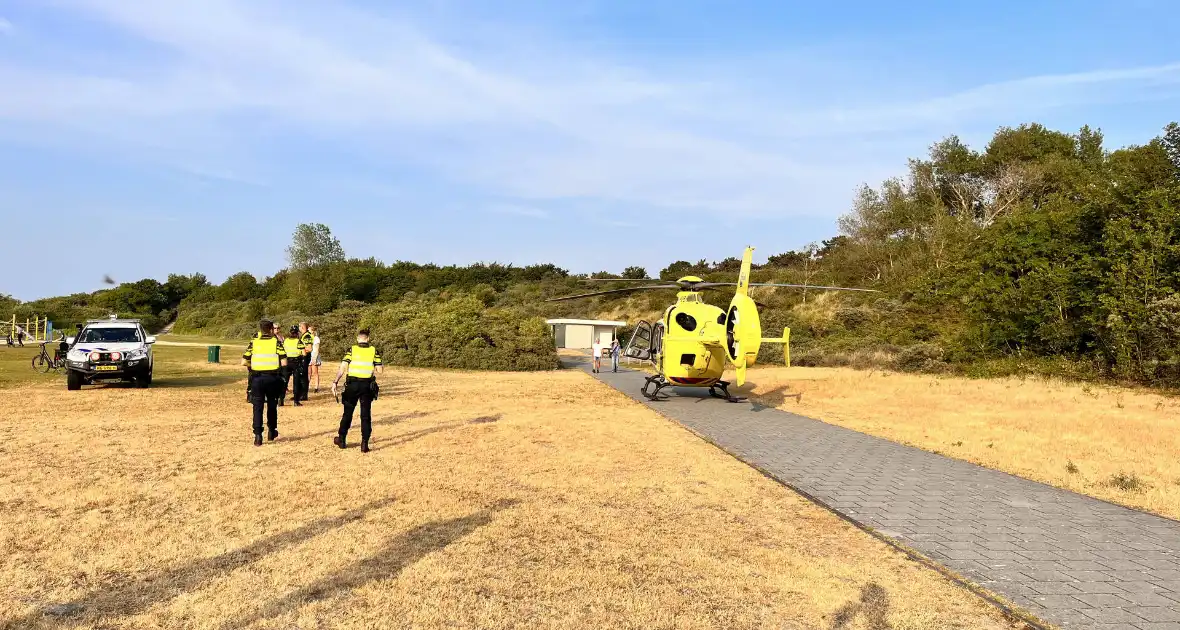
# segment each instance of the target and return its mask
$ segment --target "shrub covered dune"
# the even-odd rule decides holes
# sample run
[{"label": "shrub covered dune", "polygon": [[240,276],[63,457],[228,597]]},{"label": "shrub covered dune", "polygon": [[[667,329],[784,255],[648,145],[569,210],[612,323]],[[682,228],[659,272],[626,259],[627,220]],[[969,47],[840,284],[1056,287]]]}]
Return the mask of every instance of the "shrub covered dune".
[{"label": "shrub covered dune", "polygon": [[[805,248],[772,255],[754,270],[754,280],[879,288],[879,294],[816,293],[790,289],[756,289],[765,329],[792,328],[792,360],[799,365],[881,366],[912,371],[950,371],[980,375],[1038,372],[1152,384],[1180,383],[1180,125],[1173,123],[1145,144],[1109,150],[1093,128],[1067,134],[1034,124],[999,129],[985,148],[972,149],[953,136],[934,144],[925,158],[910,160],[907,175],[859,191],[836,236]],[[320,324],[328,356],[339,356],[357,326],[368,324],[391,363],[458,368],[528,370],[553,368],[557,360],[545,316],[596,316],[633,321],[655,316],[671,301],[672,292],[653,292],[547,304],[543,299],[586,289],[577,277],[551,263],[524,267],[484,264],[461,267],[348,258],[325,225],[302,225],[295,231],[287,268],[261,280],[243,271],[214,286],[200,274],[170,276],[166,282],[149,279],[98,292],[20,303],[0,297],[0,311],[49,316],[59,326],[111,312],[142,317],[154,328],[175,320],[175,332],[246,338],[263,315],[287,325],[303,319]],[[722,261],[674,261],[657,275],[666,279],[695,274],[710,280],[733,281],[740,261],[733,257]],[[646,270],[630,266],[620,277],[647,277]],[[729,299],[724,292],[704,294],[718,305]],[[759,241],[759,253],[785,249]]]}]

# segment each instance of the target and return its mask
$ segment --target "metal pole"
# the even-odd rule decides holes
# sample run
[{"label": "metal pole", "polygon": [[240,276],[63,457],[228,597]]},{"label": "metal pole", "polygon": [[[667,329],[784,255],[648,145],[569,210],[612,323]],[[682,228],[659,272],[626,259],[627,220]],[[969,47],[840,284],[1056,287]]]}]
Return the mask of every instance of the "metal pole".
[{"label": "metal pole", "polygon": [[784,332],[784,336],[786,340],[785,345],[786,367],[790,368],[790,329],[785,327]]}]

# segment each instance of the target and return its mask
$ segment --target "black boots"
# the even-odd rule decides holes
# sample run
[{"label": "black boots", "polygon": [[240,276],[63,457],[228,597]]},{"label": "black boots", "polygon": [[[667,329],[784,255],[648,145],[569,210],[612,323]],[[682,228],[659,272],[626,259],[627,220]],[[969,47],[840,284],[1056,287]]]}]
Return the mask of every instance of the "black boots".
[{"label": "black boots", "polygon": [[255,434],[254,435],[254,445],[257,446],[261,446],[263,442],[261,433],[257,433]]},{"label": "black boots", "polygon": [[[347,448],[345,436],[338,435],[333,438],[333,444],[342,450]],[[366,453],[370,452],[369,441],[366,439],[362,440],[360,449],[362,453]]]},{"label": "black boots", "polygon": [[269,429],[267,437],[269,441],[273,441],[277,438],[279,434],[277,429]]}]

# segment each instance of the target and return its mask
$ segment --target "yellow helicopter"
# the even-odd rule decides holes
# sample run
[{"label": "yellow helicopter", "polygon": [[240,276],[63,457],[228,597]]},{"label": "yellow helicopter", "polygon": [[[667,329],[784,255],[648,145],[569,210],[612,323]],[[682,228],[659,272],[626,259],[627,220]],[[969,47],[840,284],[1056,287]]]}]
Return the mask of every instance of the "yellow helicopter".
[{"label": "yellow helicopter", "polygon": [[[727,361],[734,366],[738,387],[745,383],[746,369],[755,364],[762,343],[784,344],[785,365],[790,366],[789,328],[784,328],[782,338],[763,338],[757,304],[748,294],[750,286],[765,286],[872,292],[877,290],[810,285],[749,282],[754,247],[746,247],[737,282],[707,282],[696,276],[682,277],[673,284],[647,285],[553,298],[549,302],[646,290],[678,289],[677,302],[666,309],[662,319],[652,324],[642,320],[638,323],[624,351],[626,357],[652,361],[657,373],[646,379],[642,392],[647,399],[656,400],[664,387],[708,387],[711,395],[734,403],[746,399],[732,396],[728,391],[728,382],[722,380]],[[735,294],[726,310],[706,303],[701,299],[700,291],[721,286],[736,286]],[[643,280],[601,279],[609,282],[650,281]]]}]

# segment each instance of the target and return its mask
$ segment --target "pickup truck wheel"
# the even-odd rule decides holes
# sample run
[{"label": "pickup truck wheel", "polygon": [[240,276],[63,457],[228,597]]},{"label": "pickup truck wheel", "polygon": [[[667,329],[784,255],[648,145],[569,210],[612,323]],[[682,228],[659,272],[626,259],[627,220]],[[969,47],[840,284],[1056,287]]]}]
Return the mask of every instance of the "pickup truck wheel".
[{"label": "pickup truck wheel", "polygon": [[82,383],[82,376],[78,373],[72,370],[67,373],[67,389],[72,391],[81,389]]},{"label": "pickup truck wheel", "polygon": [[135,386],[138,388],[146,388],[150,386],[152,378],[150,371],[149,373],[138,375],[140,376],[135,377]]}]

